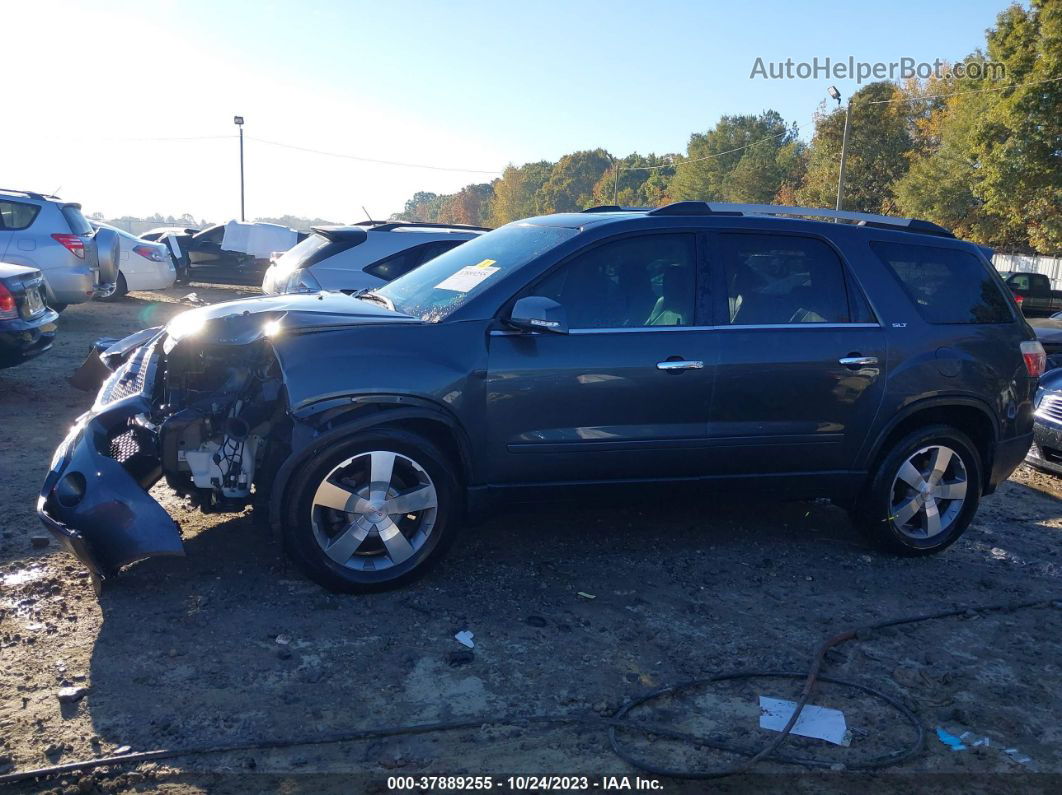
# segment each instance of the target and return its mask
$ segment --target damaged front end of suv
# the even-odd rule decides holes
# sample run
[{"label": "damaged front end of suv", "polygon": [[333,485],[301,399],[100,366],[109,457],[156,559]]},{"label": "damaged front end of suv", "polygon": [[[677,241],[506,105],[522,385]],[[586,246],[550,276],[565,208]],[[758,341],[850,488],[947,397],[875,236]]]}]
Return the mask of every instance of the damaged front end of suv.
[{"label": "damaged front end of suv", "polygon": [[[38,513],[44,523],[98,578],[110,578],[124,565],[146,557],[184,554],[179,526],[148,492],[160,480],[204,512],[238,511],[263,501],[276,465],[291,452],[292,425],[284,379],[282,347],[300,334],[346,326],[367,319],[355,313],[331,311],[326,300],[312,312],[293,311],[280,297],[246,303],[239,301],[183,312],[164,328],[148,329],[116,342],[89,360],[107,376],[91,409],[79,418],[55,453],[38,500]],[[333,300],[348,303],[354,299],[339,294]]]}]

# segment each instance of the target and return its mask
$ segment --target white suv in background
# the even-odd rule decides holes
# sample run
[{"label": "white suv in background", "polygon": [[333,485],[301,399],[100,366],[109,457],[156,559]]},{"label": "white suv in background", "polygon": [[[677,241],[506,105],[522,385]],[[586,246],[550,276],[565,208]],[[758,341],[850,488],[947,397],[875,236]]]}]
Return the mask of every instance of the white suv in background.
[{"label": "white suv in background", "polygon": [[114,292],[118,275],[119,241],[116,233],[109,229],[94,230],[82,214],[80,205],[63,201],[57,197],[34,192],[0,189],[0,261],[40,270],[44,277],[46,303],[59,312],[70,304],[86,302],[96,297],[106,297]]},{"label": "white suv in background", "polygon": [[314,227],[311,235],[272,261],[264,276],[262,288],[266,294],[277,294],[326,290],[352,292],[379,287],[458,245],[491,230],[472,226],[398,221],[394,222],[365,222],[348,226]]}]

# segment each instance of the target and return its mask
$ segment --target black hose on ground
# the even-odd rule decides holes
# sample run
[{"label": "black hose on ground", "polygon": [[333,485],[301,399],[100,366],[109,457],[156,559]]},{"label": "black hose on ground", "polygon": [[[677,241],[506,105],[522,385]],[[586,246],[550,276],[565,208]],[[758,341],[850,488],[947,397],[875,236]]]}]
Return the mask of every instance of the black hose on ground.
[{"label": "black hose on ground", "polygon": [[[626,702],[610,717],[559,714],[534,716],[490,715],[470,719],[362,729],[326,735],[145,751],[80,761],[0,775],[0,784],[8,784],[110,766],[141,763],[190,756],[349,742],[369,739],[481,728],[484,724],[525,725],[575,725],[597,728],[607,727],[611,748],[616,755],[638,770],[658,776],[685,779],[721,778],[747,771],[765,758],[780,763],[816,768],[830,768],[835,763],[780,754],[778,750],[787,739],[819,681],[855,689],[874,697],[897,712],[912,728],[916,738],[903,748],[856,763],[845,764],[846,770],[870,770],[895,765],[918,755],[924,748],[925,730],[917,716],[901,703],[880,691],[861,684],[818,675],[829,649],[854,639],[865,639],[869,633],[887,628],[964,615],[991,612],[1008,612],[1036,607],[1060,606],[1058,599],[1042,599],[1021,603],[959,608],[914,616],[888,619],[841,633],[829,639],[820,646],[807,672],[742,671],[695,679],[660,688]],[[713,683],[753,678],[779,678],[804,680],[804,686],[794,711],[784,728],[762,749],[752,750],[658,725],[631,720],[627,717],[631,711],[656,699]],[[693,771],[664,768],[636,757],[621,745],[618,738],[620,731],[658,737],[742,756],[742,761],[728,767],[713,770]]]}]

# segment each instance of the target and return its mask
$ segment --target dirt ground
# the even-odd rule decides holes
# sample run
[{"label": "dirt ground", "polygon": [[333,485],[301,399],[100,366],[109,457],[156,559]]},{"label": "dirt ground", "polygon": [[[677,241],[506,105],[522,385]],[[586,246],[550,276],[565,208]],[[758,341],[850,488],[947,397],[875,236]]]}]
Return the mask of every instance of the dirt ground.
[{"label": "dirt ground", "polygon": [[[841,510],[827,504],[707,499],[651,507],[545,506],[507,513],[466,531],[447,558],[424,579],[402,590],[362,597],[333,596],[302,577],[245,515],[202,515],[166,500],[185,533],[187,556],[133,564],[97,598],[79,564],[52,544],[37,549],[31,537],[45,534],[35,515],[35,499],[53,449],[92,398],[65,383],[94,339],[157,324],[183,308],[180,297],[192,290],[210,302],[248,290],[197,286],[67,309],[57,344],[47,355],[0,375],[0,773],[113,753],[333,734],[374,726],[482,717],[478,728],[397,738],[207,755],[50,779],[24,788],[64,791],[387,791],[387,777],[470,773],[634,776],[637,772],[610,752],[604,729],[502,724],[501,715],[610,713],[625,701],[662,685],[734,670],[805,671],[813,651],[827,636],[884,618],[965,606],[1060,598],[1061,480],[1022,467],[983,507],[965,537],[943,555],[914,561],[881,554],[865,545]],[[875,688],[912,710],[927,731],[924,751],[894,768],[858,775],[768,763],[753,777],[725,781],[722,789],[913,789],[927,784],[969,790],[1058,791],[1062,782],[1062,614],[1055,605],[1014,612],[968,615],[875,634],[829,653],[824,674]],[[798,681],[760,677],[697,690],[637,711],[635,717],[757,748],[774,735],[758,728],[757,695],[795,698]],[[843,710],[852,738],[849,748],[794,737],[784,749],[843,767],[911,744],[915,734],[895,710],[849,687],[823,684],[811,703]],[[660,766],[716,767],[736,761],[725,753],[621,734],[633,753]],[[936,727],[967,736],[966,750],[953,751],[936,736]],[[88,688],[79,702],[60,703],[61,687]],[[470,654],[453,637],[460,629],[475,633]]]}]

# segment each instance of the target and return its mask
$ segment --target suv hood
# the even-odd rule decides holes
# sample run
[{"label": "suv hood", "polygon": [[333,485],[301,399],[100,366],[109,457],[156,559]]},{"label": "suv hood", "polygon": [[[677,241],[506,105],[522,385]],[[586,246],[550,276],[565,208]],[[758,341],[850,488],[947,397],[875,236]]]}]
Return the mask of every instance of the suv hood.
[{"label": "suv hood", "polygon": [[222,344],[246,344],[259,338],[280,332],[295,333],[367,325],[422,322],[419,318],[392,311],[382,305],[357,299],[347,294],[327,291],[313,294],[284,294],[240,299],[186,311],[173,318],[166,328],[169,336],[177,341],[192,335],[201,336],[206,341]]}]

